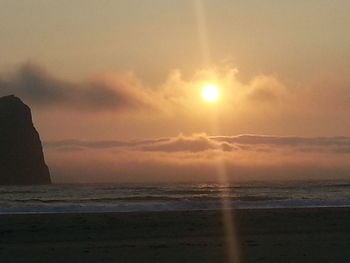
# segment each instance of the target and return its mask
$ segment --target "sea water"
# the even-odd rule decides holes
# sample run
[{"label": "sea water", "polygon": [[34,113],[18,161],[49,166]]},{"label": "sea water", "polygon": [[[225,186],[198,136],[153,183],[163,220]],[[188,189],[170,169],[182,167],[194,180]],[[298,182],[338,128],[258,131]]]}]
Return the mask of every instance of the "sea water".
[{"label": "sea water", "polygon": [[197,210],[210,210],[221,209],[223,199],[228,200],[229,205],[233,208],[241,209],[272,208],[324,207],[343,207],[350,206],[350,181],[334,182],[297,182],[265,183],[259,182],[225,185],[213,183],[161,184],[99,184],[77,185],[56,185],[24,186],[0,186],[0,214],[25,213],[63,213],[86,212],[123,212],[156,211]]}]

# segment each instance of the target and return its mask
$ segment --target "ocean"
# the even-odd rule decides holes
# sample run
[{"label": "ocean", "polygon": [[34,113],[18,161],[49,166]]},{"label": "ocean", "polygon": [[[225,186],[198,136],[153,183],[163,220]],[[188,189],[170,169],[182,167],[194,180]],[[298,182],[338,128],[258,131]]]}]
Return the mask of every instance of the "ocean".
[{"label": "ocean", "polygon": [[222,185],[213,183],[173,184],[150,184],[146,185],[136,184],[101,184],[67,185],[12,186],[0,186],[0,214],[31,213],[36,213],[117,212],[162,211],[191,210],[212,210],[222,208],[222,200],[225,199],[231,208],[242,209],[316,207],[345,207],[350,206],[350,182],[345,181],[339,182],[303,182],[263,183],[259,182],[228,185]]}]

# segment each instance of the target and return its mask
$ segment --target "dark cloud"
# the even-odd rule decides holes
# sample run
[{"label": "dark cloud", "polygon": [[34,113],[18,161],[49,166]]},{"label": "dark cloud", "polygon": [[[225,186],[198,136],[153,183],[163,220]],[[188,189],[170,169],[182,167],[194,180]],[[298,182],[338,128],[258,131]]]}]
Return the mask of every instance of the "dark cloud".
[{"label": "dark cloud", "polygon": [[138,89],[131,84],[124,81],[116,81],[110,82],[103,79],[92,81],[76,83],[60,79],[55,77],[50,74],[43,68],[33,64],[27,63],[20,68],[15,73],[10,76],[0,78],[0,95],[4,95],[13,94],[18,96],[32,106],[47,107],[63,106],[70,109],[89,111],[117,110],[132,109],[156,109],[147,93]]}]

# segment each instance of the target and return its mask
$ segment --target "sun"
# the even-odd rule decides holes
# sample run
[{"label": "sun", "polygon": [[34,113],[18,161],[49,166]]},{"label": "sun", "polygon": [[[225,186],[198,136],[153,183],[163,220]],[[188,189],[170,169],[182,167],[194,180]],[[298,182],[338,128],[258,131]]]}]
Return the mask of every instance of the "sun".
[{"label": "sun", "polygon": [[219,90],[217,86],[213,84],[208,84],[204,86],[203,85],[202,92],[202,96],[205,101],[209,102],[213,102],[217,100],[219,96]]}]

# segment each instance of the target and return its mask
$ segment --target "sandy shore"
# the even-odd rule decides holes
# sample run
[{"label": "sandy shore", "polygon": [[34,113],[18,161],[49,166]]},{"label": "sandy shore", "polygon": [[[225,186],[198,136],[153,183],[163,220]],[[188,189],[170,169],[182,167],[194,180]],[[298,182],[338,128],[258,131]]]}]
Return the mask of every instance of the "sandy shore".
[{"label": "sandy shore", "polygon": [[[17,262],[123,262],[227,262],[227,257],[221,211],[192,211],[188,212],[109,213],[105,214],[53,214],[31,215],[0,215],[0,262],[8,263]],[[350,208],[319,208],[310,209],[239,210],[234,212],[235,224],[241,255],[241,262],[346,262],[350,262]]]}]

